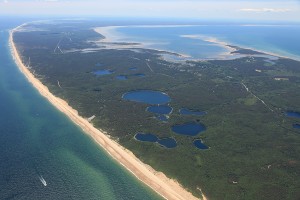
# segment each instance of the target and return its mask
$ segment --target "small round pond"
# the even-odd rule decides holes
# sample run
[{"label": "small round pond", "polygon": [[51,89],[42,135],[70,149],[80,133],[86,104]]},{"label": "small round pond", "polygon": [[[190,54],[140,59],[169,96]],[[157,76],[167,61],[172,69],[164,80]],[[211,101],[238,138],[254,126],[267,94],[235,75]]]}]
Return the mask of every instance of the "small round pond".
[{"label": "small round pond", "polygon": [[194,140],[193,144],[199,149],[206,150],[204,149],[209,149],[209,147],[202,143],[202,140],[198,139],[196,140]]},{"label": "small round pond", "polygon": [[166,94],[158,91],[146,90],[136,90],[138,91],[133,91],[125,93],[122,97],[123,99],[131,101],[143,103],[150,104],[158,105],[163,104],[170,102],[171,98]]},{"label": "small round pond", "polygon": [[203,125],[198,123],[191,122],[189,123],[181,124],[172,126],[172,131],[178,134],[190,136],[195,136],[201,132],[205,131],[206,129],[207,128]]},{"label": "small round pond", "polygon": [[185,108],[181,108],[179,111],[180,114],[183,115],[193,115],[202,116],[207,114],[207,112],[201,111],[196,111]]}]

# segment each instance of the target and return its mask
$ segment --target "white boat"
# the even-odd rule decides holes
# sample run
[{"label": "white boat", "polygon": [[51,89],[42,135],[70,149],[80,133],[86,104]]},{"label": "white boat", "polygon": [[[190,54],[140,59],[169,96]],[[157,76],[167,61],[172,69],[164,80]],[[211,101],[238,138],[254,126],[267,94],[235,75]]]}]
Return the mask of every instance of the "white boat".
[{"label": "white boat", "polygon": [[45,180],[42,176],[39,176],[40,181],[41,181],[44,186],[47,186],[47,182]]}]

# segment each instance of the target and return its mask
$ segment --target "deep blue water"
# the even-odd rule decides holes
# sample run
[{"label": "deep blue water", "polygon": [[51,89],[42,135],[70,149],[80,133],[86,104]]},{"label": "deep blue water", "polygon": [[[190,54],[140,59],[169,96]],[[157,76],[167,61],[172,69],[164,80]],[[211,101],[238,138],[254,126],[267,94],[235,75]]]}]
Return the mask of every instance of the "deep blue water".
[{"label": "deep blue water", "polygon": [[300,129],[300,124],[293,124],[293,128]]},{"label": "deep blue water", "polygon": [[114,73],[112,70],[100,70],[93,72],[95,75],[103,76],[104,75],[108,75]]},{"label": "deep blue water", "polygon": [[193,144],[199,149],[206,150],[204,149],[209,149],[205,144],[204,145],[200,139],[196,139],[198,140],[194,140]]},{"label": "deep blue water", "polygon": [[156,135],[149,133],[138,133],[135,135],[135,139],[140,140],[138,141],[149,142],[156,142],[158,141],[158,137]]},{"label": "deep blue water", "polygon": [[177,145],[177,143],[175,139],[171,138],[162,138],[164,139],[159,139],[157,142],[161,145],[167,148],[175,148]]},{"label": "deep blue water", "polygon": [[[203,59],[208,58],[216,58],[222,56],[227,50],[219,45],[204,41],[203,39],[216,38],[221,41],[236,45],[243,47],[248,47],[277,54],[294,58],[300,60],[300,25],[281,25],[275,26],[265,25],[255,25],[251,26],[239,25],[224,25],[211,25],[175,27],[126,27],[118,28],[117,31],[120,37],[119,41],[131,41],[144,43],[146,47],[171,51],[189,55],[193,58]],[[186,35],[195,37],[181,37]]]},{"label": "deep blue water", "polygon": [[136,91],[132,91],[124,94],[122,98],[126,100],[143,103],[155,105],[165,104],[169,102],[170,102],[171,98],[166,94],[158,91],[144,90],[140,90]]},{"label": "deep blue water", "polygon": [[166,115],[168,115],[172,112],[172,108],[170,106],[164,105],[155,105],[147,107],[146,111],[156,114],[155,116],[156,118],[157,119],[164,122],[168,121],[168,116]]},{"label": "deep blue water", "polygon": [[186,108],[183,108],[179,110],[179,113],[182,115],[193,115],[202,116],[207,114],[207,112],[201,111],[196,111],[190,110]]},{"label": "deep blue water", "polygon": [[291,111],[287,111],[286,114],[288,117],[300,118],[300,113],[298,112]]},{"label": "deep blue water", "polygon": [[[0,179],[0,199],[28,199],[32,200],[47,199],[51,200],[56,199],[129,199],[161,199],[156,194],[138,180],[114,160],[98,145],[94,142],[63,114],[56,109],[29,84],[24,75],[20,73],[11,56],[8,46],[8,29],[18,26],[26,21],[13,19],[9,17],[0,17],[0,101]],[[39,175],[43,177],[47,183],[46,188],[39,179]]]},{"label": "deep blue water", "polygon": [[155,113],[156,114],[167,115],[171,113],[172,109],[170,106],[162,105],[155,105],[147,107],[146,111],[147,110],[149,112]]},{"label": "deep blue water", "polygon": [[204,125],[192,122],[190,123],[188,123],[176,125],[172,126],[172,131],[178,134],[190,136],[195,136],[201,132],[202,132],[206,130],[206,127]]}]

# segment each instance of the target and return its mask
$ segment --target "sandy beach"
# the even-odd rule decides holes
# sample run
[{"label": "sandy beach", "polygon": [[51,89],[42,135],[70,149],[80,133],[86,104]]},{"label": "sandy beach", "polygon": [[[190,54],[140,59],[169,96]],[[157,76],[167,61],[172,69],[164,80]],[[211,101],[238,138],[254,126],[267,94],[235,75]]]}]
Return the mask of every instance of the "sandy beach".
[{"label": "sandy beach", "polygon": [[[160,195],[166,199],[183,200],[189,200],[198,199],[186,190],[175,180],[170,179],[160,172],[156,171],[148,165],[143,163],[131,152],[120,145],[116,142],[111,139],[102,131],[97,129],[86,119],[80,116],[77,111],[68,105],[67,102],[55,96],[49,91],[47,87],[32,74],[22,62],[20,55],[19,55],[13,40],[13,35],[17,30],[22,28],[22,25],[10,31],[10,36],[9,40],[10,44],[11,52],[15,61],[21,72],[25,75],[28,80],[39,92],[43,96],[49,100],[55,107],[66,115],[75,123],[83,129],[83,131],[91,137],[97,143],[103,148],[116,160],[140,180],[146,184],[150,187]],[[207,199],[204,195],[202,199]]]}]

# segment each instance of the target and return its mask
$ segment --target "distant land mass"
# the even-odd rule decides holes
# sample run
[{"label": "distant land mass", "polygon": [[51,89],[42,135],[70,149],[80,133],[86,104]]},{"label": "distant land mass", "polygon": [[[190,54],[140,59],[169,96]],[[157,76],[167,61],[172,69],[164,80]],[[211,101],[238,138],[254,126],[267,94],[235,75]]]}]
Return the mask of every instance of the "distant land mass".
[{"label": "distant land mass", "polygon": [[[35,22],[23,24],[12,31],[11,40],[15,57],[20,68],[41,94],[81,127],[99,144],[119,162],[164,198],[173,199],[296,199],[300,197],[300,77],[300,62],[293,59],[200,36],[196,33],[181,35],[181,41],[175,40],[174,50],[155,47],[148,41],[115,41],[109,31],[102,33],[100,28],[105,26],[101,21],[82,21],[58,20],[49,22]],[[206,59],[175,51],[180,48],[181,42],[191,43],[188,49],[195,48],[195,39],[213,55]],[[143,30],[149,34],[164,34],[161,26],[154,29],[140,26],[139,31]],[[169,30],[174,36],[178,27],[174,26]],[[181,31],[188,30],[188,27],[181,27]],[[121,26],[128,25],[114,23]]]}]

